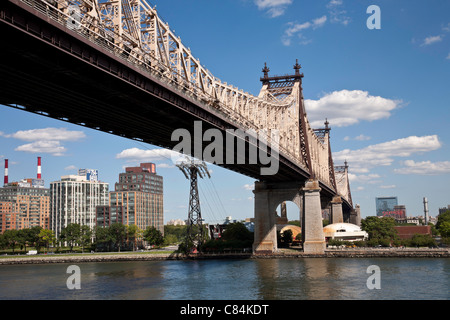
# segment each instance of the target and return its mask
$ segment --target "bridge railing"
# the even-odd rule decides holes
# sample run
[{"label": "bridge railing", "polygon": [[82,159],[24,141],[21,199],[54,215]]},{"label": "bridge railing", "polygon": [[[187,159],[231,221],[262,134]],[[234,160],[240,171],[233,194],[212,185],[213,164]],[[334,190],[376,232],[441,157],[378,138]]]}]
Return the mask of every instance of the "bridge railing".
[{"label": "bridge railing", "polygon": [[[123,24],[123,30],[116,30],[112,17],[100,19],[106,12],[93,14],[98,0],[19,0],[52,20],[67,28],[67,32],[73,32],[113,55],[125,63],[155,79],[166,84],[180,95],[199,103],[210,112],[223,118],[238,128],[257,131],[281,129],[284,139],[280,141],[271,141],[271,134],[267,135],[269,145],[294,164],[308,172],[308,167],[300,155],[298,129],[299,121],[305,121],[307,125],[307,133],[314,162],[313,171],[322,182],[330,186],[328,163],[320,163],[328,158],[326,145],[318,138],[310,127],[308,120],[291,117],[291,113],[297,113],[302,102],[297,88],[280,99],[268,93],[257,97],[221,81],[215,77],[194,58],[189,49],[183,46],[180,39],[169,29],[169,25],[158,16],[156,10],[143,0],[124,0],[129,7],[128,17],[124,20],[141,19],[131,7],[130,2],[141,5],[145,18],[153,21],[147,25],[159,26],[160,31],[153,30],[153,36],[143,31],[137,36],[130,24]],[[176,40],[173,51],[176,56],[176,66],[155,49],[156,41],[159,48],[168,47],[169,37]],[[99,4],[104,11],[107,2],[103,2]],[[154,49],[150,51],[150,41],[153,41]],[[138,40],[143,37],[144,41],[139,44]],[[194,68],[189,70],[187,62]]]},{"label": "bridge railing", "polygon": [[[36,10],[62,25],[67,27],[70,23],[74,22],[75,27],[69,27],[69,29],[98,46],[111,53],[125,62],[147,73],[168,84],[180,94],[199,101],[211,107],[214,106],[210,111],[218,113],[232,121],[237,125],[248,128],[257,129],[257,127],[248,122],[249,121],[240,114],[236,113],[226,105],[217,100],[211,103],[212,98],[200,93],[200,89],[180,77],[169,77],[167,73],[167,67],[149,54],[144,58],[133,53],[133,48],[129,47],[125,44],[117,42],[117,35],[108,30],[101,32],[95,30],[91,28],[91,24],[87,25],[76,22],[75,14],[71,15],[57,8],[49,2],[42,0],[19,0],[29,5]],[[55,0],[54,2],[60,3],[68,1],[62,0]]]},{"label": "bridge railing", "polygon": [[[95,6],[95,1],[49,0],[19,0],[68,29],[67,32],[74,32],[85,39],[107,51],[128,64],[167,84],[182,96],[186,96],[201,103],[210,112],[225,118],[239,128],[246,130],[265,130],[270,127],[259,115],[263,114],[267,115],[280,108],[288,108],[292,103],[292,99],[288,98],[280,101],[275,98],[267,100],[254,96],[225,83],[214,77],[205,68],[201,72],[209,76],[205,79],[209,84],[209,91],[204,88],[201,83],[194,83],[185,78],[181,71],[170,68],[151,52],[142,53],[131,40],[127,32],[118,32],[104,26],[102,22],[89,15],[85,6]],[[287,147],[279,144],[275,141],[271,141],[269,133],[267,141],[293,163],[306,170],[305,164],[298,160],[295,154]],[[145,1],[139,1],[146,4],[146,10],[151,10],[155,18],[160,19],[157,15],[155,10],[150,8]],[[160,23],[168,28],[168,24],[161,19]],[[187,50],[183,46],[181,50]]]}]

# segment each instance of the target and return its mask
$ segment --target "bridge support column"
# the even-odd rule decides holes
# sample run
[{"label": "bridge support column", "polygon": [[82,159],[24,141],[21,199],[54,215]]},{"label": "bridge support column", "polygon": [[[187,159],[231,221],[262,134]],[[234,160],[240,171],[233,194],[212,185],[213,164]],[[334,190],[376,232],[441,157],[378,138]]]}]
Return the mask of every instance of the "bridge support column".
[{"label": "bridge support column", "polygon": [[339,196],[334,196],[331,202],[331,223],[340,223],[344,222],[343,219],[342,200],[343,199]]},{"label": "bridge support column", "polygon": [[277,246],[276,221],[277,216],[275,210],[271,204],[271,190],[267,188],[265,184],[261,182],[255,182],[255,187],[254,191],[255,197],[255,217],[254,223],[255,225],[253,251],[255,253],[272,253],[278,249]]},{"label": "bridge support column", "polygon": [[325,250],[325,240],[323,231],[322,216],[319,182],[316,180],[308,180],[303,189],[303,208],[302,227],[303,247],[304,253],[319,254],[323,254]]},{"label": "bridge support column", "polygon": [[[255,217],[254,221],[255,225],[253,251],[255,254],[262,253],[272,253],[278,251],[277,240],[277,224],[287,224],[287,219],[285,205],[284,201],[292,201],[299,207],[299,220],[300,218],[300,211],[302,199],[302,187],[301,183],[296,181],[286,182],[264,182],[256,181],[254,191],[255,199]],[[276,210],[280,203],[282,210],[281,217],[278,217]]]}]

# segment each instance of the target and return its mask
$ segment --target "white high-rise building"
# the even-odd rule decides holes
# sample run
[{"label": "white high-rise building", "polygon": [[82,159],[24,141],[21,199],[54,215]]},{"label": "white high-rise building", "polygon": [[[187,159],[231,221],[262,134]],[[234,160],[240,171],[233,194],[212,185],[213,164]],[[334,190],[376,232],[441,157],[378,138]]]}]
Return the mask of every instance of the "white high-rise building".
[{"label": "white high-rise building", "polygon": [[50,197],[51,201],[50,228],[54,231],[57,238],[60,236],[61,230],[69,224],[74,223],[82,225],[86,225],[93,229],[96,223],[96,206],[104,206],[109,204],[109,183],[101,182],[94,180],[87,180],[86,176],[74,175],[68,175],[62,176],[60,181],[50,182]]}]

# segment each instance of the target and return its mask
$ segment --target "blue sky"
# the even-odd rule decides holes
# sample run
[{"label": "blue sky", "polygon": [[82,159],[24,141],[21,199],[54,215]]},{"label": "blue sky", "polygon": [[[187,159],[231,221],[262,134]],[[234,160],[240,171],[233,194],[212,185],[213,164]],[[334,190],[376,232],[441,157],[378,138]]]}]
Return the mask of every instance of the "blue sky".
[{"label": "blue sky", "polygon": [[[314,127],[321,126],[327,117],[330,123],[333,155],[336,166],[348,160],[353,201],[360,204],[363,217],[375,215],[375,196],[397,196],[400,204],[405,204],[409,216],[423,214],[422,197],[428,197],[430,214],[436,216],[439,208],[450,204],[448,185],[450,169],[450,134],[447,128],[450,110],[450,1],[391,1],[325,0],[321,1],[277,0],[171,0],[153,1],[159,13],[199,60],[217,77],[255,95],[259,94],[261,70],[266,61],[271,75],[293,73],[292,67],[298,59],[304,73],[303,90],[309,120]],[[62,175],[75,173],[78,168],[98,169],[100,180],[110,183],[111,191],[124,167],[148,161],[157,163],[157,172],[164,177],[165,220],[187,218],[189,183],[162,151],[152,151],[155,147],[0,105],[0,167],[3,173],[3,159],[9,159],[10,182],[36,176],[36,156],[42,156],[42,174],[47,186]],[[203,216],[208,220],[221,219],[228,215],[236,219],[254,217],[252,179],[210,164],[212,179],[199,181]],[[381,10],[381,29],[367,29],[366,22],[370,15],[366,11],[369,5],[377,5]],[[288,209],[289,219],[299,219],[295,209],[291,204]]]}]

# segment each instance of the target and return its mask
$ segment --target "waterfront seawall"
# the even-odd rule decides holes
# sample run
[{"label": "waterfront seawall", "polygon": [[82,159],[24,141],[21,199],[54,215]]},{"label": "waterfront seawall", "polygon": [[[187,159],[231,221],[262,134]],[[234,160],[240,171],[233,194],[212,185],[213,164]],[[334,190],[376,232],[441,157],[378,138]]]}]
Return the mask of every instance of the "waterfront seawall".
[{"label": "waterfront seawall", "polygon": [[431,249],[393,248],[384,248],[374,249],[366,248],[364,249],[327,249],[324,254],[308,254],[301,251],[291,250],[282,250],[273,254],[259,254],[255,255],[250,253],[225,253],[194,255],[187,256],[182,254],[172,253],[132,253],[110,254],[90,254],[68,255],[50,255],[3,257],[0,258],[0,265],[23,264],[73,263],[96,262],[141,261],[176,260],[203,259],[265,259],[288,258],[290,259],[301,258],[387,258],[391,257],[398,258],[450,258],[450,249]]}]

